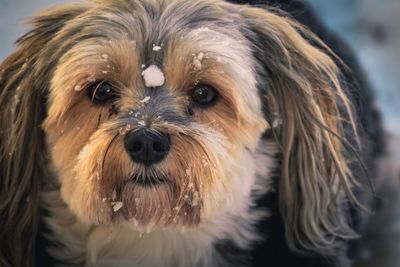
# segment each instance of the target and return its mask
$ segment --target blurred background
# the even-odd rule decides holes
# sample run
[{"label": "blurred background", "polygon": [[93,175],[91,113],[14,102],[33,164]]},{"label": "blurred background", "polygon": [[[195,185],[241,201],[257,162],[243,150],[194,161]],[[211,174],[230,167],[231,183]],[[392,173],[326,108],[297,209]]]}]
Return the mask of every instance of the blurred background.
[{"label": "blurred background", "polygon": [[376,103],[382,113],[384,125],[387,132],[390,143],[389,148],[398,165],[400,162],[400,0],[309,0],[318,15],[326,24],[330,29],[346,40],[356,54],[376,94]]},{"label": "blurred background", "polygon": [[[383,121],[387,134],[388,146],[396,167],[400,167],[400,0],[308,0],[322,21],[333,31],[349,43],[360,62],[368,79],[371,83],[376,95],[376,104],[382,112]],[[0,62],[13,51],[13,42],[29,28],[24,23],[29,16],[52,4],[70,2],[69,0],[0,0]],[[376,230],[391,227],[393,231],[385,231],[385,235],[396,235],[394,239],[380,236],[372,237],[368,240],[371,250],[366,249],[363,253],[364,260],[360,266],[377,267],[400,267],[400,223],[397,219],[396,224],[380,225],[375,225]],[[400,205],[394,204],[398,211],[397,218],[400,218]],[[392,221],[393,217],[388,217],[388,221]],[[378,257],[372,253],[379,253]]]}]

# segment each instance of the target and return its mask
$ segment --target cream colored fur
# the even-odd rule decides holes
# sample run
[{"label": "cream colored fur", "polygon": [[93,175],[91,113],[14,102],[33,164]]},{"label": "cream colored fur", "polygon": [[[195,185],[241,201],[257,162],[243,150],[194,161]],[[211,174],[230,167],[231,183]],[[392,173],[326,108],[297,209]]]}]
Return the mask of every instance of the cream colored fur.
[{"label": "cream colored fur", "polygon": [[114,267],[154,267],[163,266],[168,267],[203,266],[224,266],[224,261],[214,247],[215,243],[226,239],[231,240],[239,247],[245,249],[253,242],[259,239],[258,235],[255,231],[254,224],[269,215],[266,211],[253,209],[254,199],[270,191],[270,171],[274,165],[272,157],[277,150],[274,144],[261,142],[257,151],[248,152],[241,163],[245,168],[233,178],[232,190],[226,195],[224,207],[219,214],[200,223],[199,227],[191,228],[171,228],[153,230],[149,227],[140,230],[134,222],[117,225],[100,225],[86,224],[79,221],[62,201],[58,190],[42,193],[43,206],[52,212],[46,219],[46,223],[53,232],[50,239],[66,247],[53,247],[50,251],[53,257],[83,266]]}]

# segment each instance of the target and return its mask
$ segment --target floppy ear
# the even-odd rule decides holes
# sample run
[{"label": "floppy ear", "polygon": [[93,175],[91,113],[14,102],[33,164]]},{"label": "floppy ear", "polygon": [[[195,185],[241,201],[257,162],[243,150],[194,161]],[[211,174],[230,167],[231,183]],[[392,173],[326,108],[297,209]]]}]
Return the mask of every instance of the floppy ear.
[{"label": "floppy ear", "polygon": [[34,261],[34,246],[38,223],[38,207],[39,199],[38,194],[41,183],[47,178],[44,135],[41,129],[41,125],[46,113],[46,99],[50,78],[55,62],[50,61],[52,50],[47,46],[50,41],[67,21],[81,13],[83,9],[76,5],[66,5],[49,10],[33,20],[33,29],[17,41],[17,50],[0,64],[0,204],[0,261],[0,266],[32,266]]},{"label": "floppy ear", "polygon": [[285,225],[285,235],[290,248],[299,252],[314,251],[326,254],[334,253],[343,239],[354,238],[356,235],[350,226],[346,216],[344,198],[356,201],[351,188],[356,184],[349,169],[345,149],[347,130],[356,136],[356,132],[351,105],[340,83],[339,70],[334,61],[328,54],[333,55],[328,48],[311,33],[290,19],[259,8],[245,7],[240,11],[245,20],[245,34],[254,45],[254,54],[260,65],[261,94],[264,99],[264,107],[267,119],[271,123],[276,120],[275,137],[281,149],[282,159],[279,186],[279,206]]}]

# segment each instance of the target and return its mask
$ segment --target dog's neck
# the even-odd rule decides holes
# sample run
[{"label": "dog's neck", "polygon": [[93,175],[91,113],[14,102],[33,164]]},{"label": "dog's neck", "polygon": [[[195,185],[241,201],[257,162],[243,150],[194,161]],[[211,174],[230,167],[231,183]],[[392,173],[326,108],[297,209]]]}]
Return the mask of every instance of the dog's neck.
[{"label": "dog's neck", "polygon": [[127,225],[93,225],[81,223],[72,213],[64,202],[62,201],[58,190],[43,193],[43,206],[50,212],[50,216],[44,219],[52,234],[50,240],[62,245],[49,248],[50,256],[67,263],[68,267],[74,264],[88,266],[206,266],[225,266],[225,256],[217,252],[215,245],[224,241],[228,241],[238,248],[245,250],[255,241],[259,239],[254,228],[255,223],[267,216],[266,210],[258,210],[254,208],[254,202],[257,197],[269,191],[271,182],[268,174],[273,164],[273,157],[274,145],[262,143],[259,147],[263,147],[262,151],[248,152],[243,163],[242,172],[237,174],[234,178],[232,189],[226,196],[226,202],[225,209],[212,219],[202,221],[196,228],[177,228],[159,229],[151,231],[144,229],[140,231]]}]

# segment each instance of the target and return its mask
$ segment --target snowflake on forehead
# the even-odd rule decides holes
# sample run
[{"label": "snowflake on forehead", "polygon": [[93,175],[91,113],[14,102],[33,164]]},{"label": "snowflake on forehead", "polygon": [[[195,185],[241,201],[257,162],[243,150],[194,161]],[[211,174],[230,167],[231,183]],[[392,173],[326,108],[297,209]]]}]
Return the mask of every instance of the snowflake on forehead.
[{"label": "snowflake on forehead", "polygon": [[165,81],[165,79],[164,75],[162,71],[158,66],[154,65],[151,65],[143,71],[142,74],[145,84],[146,87],[158,87],[163,85]]}]

